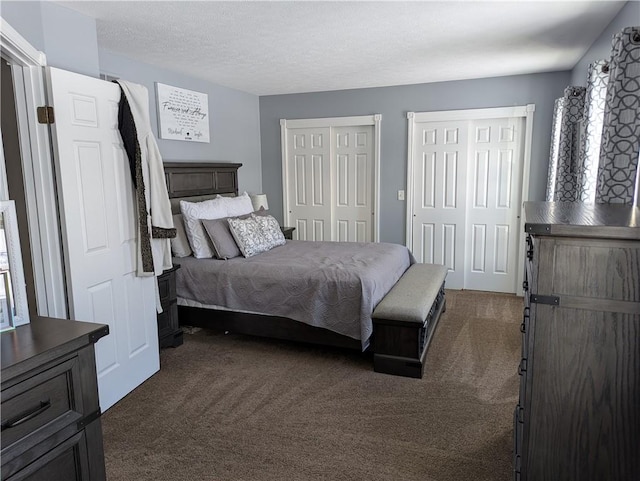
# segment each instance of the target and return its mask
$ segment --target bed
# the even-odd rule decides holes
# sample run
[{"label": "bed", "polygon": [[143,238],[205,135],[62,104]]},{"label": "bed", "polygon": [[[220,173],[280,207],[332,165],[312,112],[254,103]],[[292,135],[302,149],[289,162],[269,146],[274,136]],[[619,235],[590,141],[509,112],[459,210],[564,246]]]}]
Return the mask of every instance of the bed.
[{"label": "bed", "polygon": [[[252,257],[239,257],[226,260],[185,257],[173,259],[180,267],[176,273],[179,318],[180,324],[221,329],[237,333],[355,349],[364,351],[370,348],[373,335],[372,311],[414,261],[407,247],[383,243],[366,243],[315,242],[288,240],[286,244]],[[222,163],[183,163],[167,162],[164,170],[173,211],[178,213],[180,200],[199,201],[218,195],[238,196],[237,170],[242,164]],[[279,278],[271,277],[276,272]]]}]

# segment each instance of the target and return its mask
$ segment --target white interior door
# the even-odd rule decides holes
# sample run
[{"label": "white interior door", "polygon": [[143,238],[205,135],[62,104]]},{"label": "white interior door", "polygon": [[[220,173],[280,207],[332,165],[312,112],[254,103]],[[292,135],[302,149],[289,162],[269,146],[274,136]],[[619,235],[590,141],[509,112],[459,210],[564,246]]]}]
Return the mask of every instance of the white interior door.
[{"label": "white interior door", "polygon": [[522,273],[517,260],[522,254],[520,209],[521,201],[525,198],[523,174],[526,168],[531,137],[533,106],[409,114],[408,209],[407,234],[408,245],[419,262],[443,264],[448,267],[447,288],[470,289],[504,292],[518,292],[518,279]]},{"label": "white interior door", "polygon": [[414,153],[412,200],[413,206],[412,252],[418,262],[442,264],[448,268],[447,287],[457,289],[464,288],[464,260],[466,217],[466,187],[468,143],[468,122],[429,122],[417,124],[413,143]]},{"label": "white interior door", "polygon": [[519,237],[519,226],[518,217],[520,201],[520,179],[522,166],[524,121],[522,118],[504,118],[471,122],[471,134],[469,140],[470,161],[467,212],[467,245],[464,288],[502,292],[515,292],[518,257],[517,241]]},{"label": "white interior door", "polygon": [[52,127],[57,177],[70,313],[72,319],[108,324],[110,333],[96,344],[96,362],[101,409],[106,410],[158,370],[159,364],[154,277],[136,277],[136,257],[134,195],[128,162],[117,127],[117,116],[120,91],[116,84],[50,67],[48,87],[55,110],[55,122]]},{"label": "white interior door", "polygon": [[286,169],[289,174],[289,179],[287,193],[289,210],[285,215],[285,224],[295,227],[294,235],[296,239],[319,241],[332,239],[331,222],[331,205],[330,128],[303,128],[292,129],[287,138],[287,164]]},{"label": "white interior door", "polygon": [[373,197],[374,143],[373,126],[358,126],[356,127],[340,127],[332,128],[332,182],[334,193],[333,210],[334,240],[356,242],[371,242],[373,238]]}]

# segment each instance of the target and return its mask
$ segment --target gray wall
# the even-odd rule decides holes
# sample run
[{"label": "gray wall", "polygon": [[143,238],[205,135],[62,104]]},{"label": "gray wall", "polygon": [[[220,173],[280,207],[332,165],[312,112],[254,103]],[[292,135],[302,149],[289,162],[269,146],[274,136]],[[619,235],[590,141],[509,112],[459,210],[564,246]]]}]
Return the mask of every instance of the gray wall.
[{"label": "gray wall", "polygon": [[[243,164],[239,171],[239,189],[251,193],[262,193],[262,171],[260,157],[260,139],[259,98],[255,95],[220,86],[175,72],[135,61],[103,49],[99,50],[101,71],[122,79],[145,85],[149,91],[151,110],[151,122],[164,161],[205,161],[238,162]],[[165,140],[159,138],[157,121],[155,81],[208,94],[210,125],[210,143],[194,143],[185,141]]]},{"label": "gray wall", "polygon": [[98,50],[96,27],[96,20],[59,5],[49,2],[21,2],[1,0],[0,5],[0,15],[33,46],[47,55],[47,65],[95,77],[99,76]]},{"label": "gray wall", "polygon": [[69,9],[50,2],[42,2],[42,19],[44,39],[48,65],[94,77],[99,76],[98,46],[95,19],[91,18]]},{"label": "gray wall", "polygon": [[27,1],[22,2],[2,0],[0,3],[0,15],[5,20],[16,30],[35,48],[40,51],[45,52],[45,46],[44,35],[42,27],[41,2]]},{"label": "gray wall", "polygon": [[52,2],[20,2],[1,0],[0,5],[0,15],[29,42],[36,48],[46,54],[48,65],[97,78],[102,71],[144,85],[149,89],[151,117],[154,134],[158,136],[155,106],[155,81],[207,93],[209,100],[210,128],[211,143],[195,143],[157,139],[163,159],[174,161],[217,161],[240,162],[243,166],[239,172],[239,189],[254,193],[262,192],[262,176],[260,154],[259,98],[254,95],[223,87],[167,70],[151,66],[98,48],[97,41],[96,20]]},{"label": "gray wall", "polygon": [[627,3],[605,29],[596,41],[591,46],[582,58],[578,62],[572,70],[571,81],[571,85],[586,85],[588,65],[596,60],[605,59],[609,59],[611,55],[611,49],[612,37],[626,27],[635,26],[640,26],[640,1],[634,0]]},{"label": "gray wall", "polygon": [[406,188],[407,132],[406,111],[417,112],[513,106],[535,104],[530,181],[530,199],[543,200],[545,192],[553,106],[554,99],[561,96],[570,79],[570,72],[560,72],[402,86],[260,97],[260,117],[262,152],[263,191],[268,195],[270,208],[282,222],[282,179],[280,133],[280,119],[313,118],[382,114],[381,133],[381,146],[380,239],[386,242],[405,243],[405,201],[397,201],[397,190]]}]

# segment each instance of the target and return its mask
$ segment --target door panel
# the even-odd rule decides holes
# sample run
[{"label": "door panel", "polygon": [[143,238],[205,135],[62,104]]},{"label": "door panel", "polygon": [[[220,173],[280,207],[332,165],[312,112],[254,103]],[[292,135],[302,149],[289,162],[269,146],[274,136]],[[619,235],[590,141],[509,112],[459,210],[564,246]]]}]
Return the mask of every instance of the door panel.
[{"label": "door panel", "polygon": [[466,122],[427,122],[416,124],[413,147],[415,163],[414,167],[413,206],[413,253],[418,262],[443,264],[448,267],[447,284],[448,288],[463,288],[464,282],[465,212],[466,194],[467,144],[468,127]]},{"label": "door panel", "polygon": [[332,153],[334,159],[332,180],[335,187],[335,199],[333,205],[333,219],[336,235],[333,240],[356,242],[369,242],[373,240],[372,204],[373,172],[373,126],[359,126],[357,127],[339,127],[331,129],[334,141]]},{"label": "door panel", "polygon": [[330,159],[330,141],[328,127],[319,129],[290,129],[287,148],[288,154],[287,158],[289,177],[288,199],[289,211],[285,217],[285,223],[297,227],[293,235],[300,240],[312,240],[319,241],[331,239],[331,196]]},{"label": "door panel", "polygon": [[467,247],[467,263],[465,277],[465,288],[501,292],[515,292],[517,269],[517,236],[519,205],[519,189],[521,172],[522,144],[521,140],[524,124],[524,119],[505,118],[470,122],[473,133],[469,146],[470,157],[476,159],[476,168],[470,173],[469,190],[474,192],[473,201],[469,203],[467,215],[467,229],[474,232],[482,231],[484,235],[472,236]]},{"label": "door panel", "polygon": [[101,409],[106,410],[159,369],[154,277],[136,277],[136,259],[134,194],[128,163],[117,128],[117,107],[120,95],[120,88],[115,84],[50,67],[48,71],[50,96],[54,104],[56,121],[52,126],[61,214],[70,314],[72,319],[109,324],[110,334],[96,343],[96,361]]}]

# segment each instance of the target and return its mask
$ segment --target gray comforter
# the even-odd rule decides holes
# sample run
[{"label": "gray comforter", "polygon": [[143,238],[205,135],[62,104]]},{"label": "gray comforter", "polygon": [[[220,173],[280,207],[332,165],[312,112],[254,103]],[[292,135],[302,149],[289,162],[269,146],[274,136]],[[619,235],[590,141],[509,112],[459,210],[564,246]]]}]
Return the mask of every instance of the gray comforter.
[{"label": "gray comforter", "polygon": [[251,311],[286,317],[318,327],[322,327],[361,341],[364,347],[372,332],[371,316],[373,309],[415,260],[406,247],[387,243],[359,243],[294,241],[250,258],[239,257],[227,260],[186,258],[174,259],[182,266],[177,272],[177,295],[182,298],[233,309]]}]

